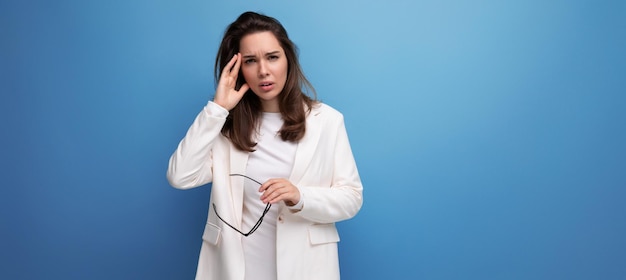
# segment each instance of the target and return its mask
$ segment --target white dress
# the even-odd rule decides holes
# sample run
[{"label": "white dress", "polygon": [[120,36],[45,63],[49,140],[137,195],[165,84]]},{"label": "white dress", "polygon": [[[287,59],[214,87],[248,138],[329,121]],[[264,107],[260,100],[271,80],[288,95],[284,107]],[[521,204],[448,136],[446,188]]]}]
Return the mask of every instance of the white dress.
[{"label": "white dress", "polygon": [[[257,144],[254,152],[250,153],[245,175],[261,183],[273,178],[289,178],[293,167],[297,144],[290,142],[283,141],[278,134],[283,122],[282,118],[280,113],[262,113],[261,125],[256,138]],[[273,205],[270,210],[265,216],[261,225],[255,232],[248,236],[242,238],[245,262],[245,280],[273,280],[277,279],[276,258],[276,225],[279,205]],[[242,231],[247,232],[254,226],[261,216],[266,206],[260,199],[259,184],[246,178],[244,182],[243,216]]]}]

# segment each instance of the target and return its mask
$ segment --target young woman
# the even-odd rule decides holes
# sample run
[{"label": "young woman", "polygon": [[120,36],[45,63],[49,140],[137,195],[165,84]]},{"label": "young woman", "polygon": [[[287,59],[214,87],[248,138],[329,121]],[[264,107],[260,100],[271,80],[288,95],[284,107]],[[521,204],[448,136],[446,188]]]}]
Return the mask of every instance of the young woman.
[{"label": "young woman", "polygon": [[362,206],[362,186],[346,133],[343,117],[338,111],[307,96],[303,90],[315,92],[302,71],[298,61],[296,48],[283,27],[276,19],[252,12],[245,12],[227,28],[216,58],[215,73],[218,84],[213,101],[209,101],[196,118],[170,159],[167,177],[171,185],[177,188],[186,189],[212,183],[208,218],[203,237],[196,278],[222,280],[267,279],[336,279],[340,278],[337,245],[340,240],[334,223],[354,217]]}]

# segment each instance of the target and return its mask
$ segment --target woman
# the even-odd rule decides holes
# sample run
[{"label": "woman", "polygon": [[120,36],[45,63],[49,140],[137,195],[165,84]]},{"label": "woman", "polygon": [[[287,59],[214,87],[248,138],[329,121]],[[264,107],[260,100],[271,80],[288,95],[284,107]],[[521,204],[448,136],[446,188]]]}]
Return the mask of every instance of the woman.
[{"label": "woman", "polygon": [[212,183],[208,219],[204,232],[196,279],[340,279],[337,246],[339,239],[335,222],[352,218],[360,210],[362,203],[362,186],[351,150],[341,114],[325,104],[318,102],[304,94],[303,87],[313,92],[313,88],[304,76],[298,61],[295,45],[290,41],[284,28],[276,19],[247,11],[227,28],[216,58],[215,73],[218,84],[213,101],[209,101],[197,117],[171,157],[167,174],[170,184],[176,188],[187,189]]}]

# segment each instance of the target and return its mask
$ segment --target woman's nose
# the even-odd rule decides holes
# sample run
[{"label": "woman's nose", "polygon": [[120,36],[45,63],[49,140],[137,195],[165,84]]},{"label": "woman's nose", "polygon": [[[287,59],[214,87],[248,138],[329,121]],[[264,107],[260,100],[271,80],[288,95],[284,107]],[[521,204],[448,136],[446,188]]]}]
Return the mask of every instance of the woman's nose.
[{"label": "woman's nose", "polygon": [[269,74],[268,70],[268,66],[266,61],[263,60],[259,62],[258,74],[260,77],[264,77],[268,75]]}]

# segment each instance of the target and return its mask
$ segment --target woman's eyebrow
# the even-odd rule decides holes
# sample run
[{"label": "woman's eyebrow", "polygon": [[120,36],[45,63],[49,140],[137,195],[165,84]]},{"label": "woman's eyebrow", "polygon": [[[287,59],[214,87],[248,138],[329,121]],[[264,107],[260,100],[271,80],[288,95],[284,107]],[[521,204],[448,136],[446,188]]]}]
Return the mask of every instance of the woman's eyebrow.
[{"label": "woman's eyebrow", "polygon": [[276,50],[277,51],[274,51],[266,53],[266,56],[271,55],[276,55],[280,54],[280,51]]},{"label": "woman's eyebrow", "polygon": [[[279,55],[280,53],[280,51],[278,50],[274,51],[268,52],[264,55],[266,56],[275,55]],[[247,59],[248,58],[256,58],[256,55],[254,54],[245,54],[247,55],[243,55],[242,57]]]}]

